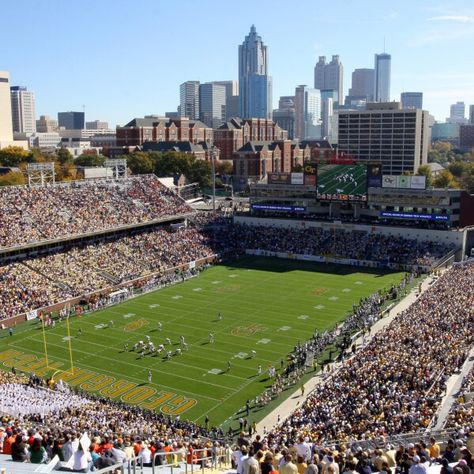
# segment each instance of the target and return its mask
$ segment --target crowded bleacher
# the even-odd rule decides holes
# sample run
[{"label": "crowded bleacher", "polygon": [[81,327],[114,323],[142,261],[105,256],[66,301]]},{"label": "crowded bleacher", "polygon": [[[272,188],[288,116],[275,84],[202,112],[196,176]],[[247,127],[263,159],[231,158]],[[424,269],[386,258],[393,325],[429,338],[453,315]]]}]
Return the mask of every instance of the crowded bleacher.
[{"label": "crowded bleacher", "polygon": [[443,243],[427,241],[419,242],[415,240],[401,237],[387,236],[378,233],[358,232],[317,228],[292,228],[272,227],[261,225],[257,226],[235,225],[233,229],[233,239],[240,244],[241,248],[262,250],[276,252],[288,252],[296,254],[319,255],[361,260],[370,260],[384,264],[392,263],[396,264],[429,265],[450,251],[452,247]]},{"label": "crowded bleacher", "polygon": [[[324,382],[283,422],[255,442],[242,435],[233,451],[228,447],[220,453],[233,462],[238,474],[249,474],[247,458],[258,463],[255,474],[278,470],[282,474],[369,474],[376,471],[386,474],[422,474],[411,467],[425,463],[463,462],[473,470],[474,415],[472,402],[466,402],[466,394],[473,391],[473,372],[465,380],[458,400],[448,417],[447,427],[455,428],[459,438],[439,451],[420,444],[369,451],[353,441],[381,439],[404,433],[423,433],[437,415],[448,378],[462,366],[474,341],[474,265],[452,267],[424,294],[362,348],[348,356],[341,369],[326,376]],[[38,255],[28,255],[17,261],[0,265],[0,320],[75,297],[136,281],[135,285],[152,288],[178,281],[181,277],[167,270],[224,252],[237,256],[248,249],[374,261],[383,265],[431,265],[453,248],[437,242],[423,242],[380,234],[315,228],[296,229],[235,225],[218,213],[196,214],[188,227],[173,229],[158,227],[130,232],[73,245]],[[39,379],[0,372],[0,450],[18,461],[45,462],[56,455],[74,470],[105,467],[108,455],[114,462],[138,456],[148,466],[155,452],[173,452],[171,463],[194,462],[193,448],[216,449],[209,439],[225,439],[219,428],[211,428],[84,393],[75,394],[61,384],[52,391]],[[40,188],[0,188],[0,246],[5,248],[147,222],[190,212],[189,206],[155,179],[149,176],[115,181],[84,182]],[[295,369],[271,382],[269,392],[281,393],[297,371],[306,371],[301,363],[309,350],[318,356],[339,337],[370,327],[385,300],[377,294],[362,301],[339,329],[315,335],[290,355]],[[90,453],[81,453],[79,439],[84,431],[92,438]],[[168,462],[165,455],[159,462]],[[464,470],[455,474],[470,474]]]},{"label": "crowded bleacher", "polygon": [[172,233],[162,228],[141,232],[112,241],[101,241],[82,247],[73,247],[67,250],[24,260],[20,263],[12,263],[0,267],[0,318],[10,317],[77,296],[96,291],[156,272],[160,272],[173,267],[211,256],[213,251],[208,238],[194,229],[181,228]]},{"label": "crowded bleacher", "polygon": [[374,336],[371,342],[346,363],[344,367],[307,398],[304,404],[267,437],[268,444],[275,447],[283,443],[294,443],[301,434],[321,443],[366,438],[374,438],[426,429],[435,415],[444,393],[446,379],[463,364],[474,341],[474,265],[453,267],[407,310],[401,314],[383,331]]},{"label": "crowded bleacher", "polygon": [[16,186],[0,188],[0,248],[7,248],[49,240],[111,229],[126,225],[144,223],[168,216],[190,213],[191,209],[182,199],[159,182],[155,175],[134,177],[113,181],[109,180],[83,181],[57,184],[44,187],[30,187]]}]

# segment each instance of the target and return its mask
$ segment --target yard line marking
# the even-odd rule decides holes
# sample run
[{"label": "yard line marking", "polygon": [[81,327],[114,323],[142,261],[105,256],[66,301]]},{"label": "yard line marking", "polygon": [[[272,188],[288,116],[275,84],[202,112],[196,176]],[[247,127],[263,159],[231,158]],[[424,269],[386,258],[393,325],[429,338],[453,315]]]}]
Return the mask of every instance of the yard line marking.
[{"label": "yard line marking", "polygon": [[[149,367],[144,367],[140,365],[127,361],[121,360],[121,364],[122,364],[142,369],[146,369]],[[193,381],[198,382],[202,380],[173,373],[172,375],[175,377]],[[175,364],[187,367],[190,367],[199,370],[203,368],[194,366],[187,364],[180,363],[173,360],[172,362]],[[85,354],[92,355],[89,352],[78,349],[74,347],[73,352],[77,353],[77,352]],[[170,371],[161,370],[158,368],[153,370],[157,371],[156,372],[165,374],[170,375]],[[229,389],[229,387],[218,384],[209,384],[217,387],[225,389]],[[87,341],[87,344],[97,345],[103,347],[103,344],[98,344],[91,341]],[[63,348],[63,346],[50,342],[47,344],[49,345],[58,347]],[[105,359],[116,362],[116,359],[112,359],[108,357],[99,356]],[[240,377],[234,376],[240,379],[244,379],[244,377]],[[107,350],[110,348],[106,348],[103,350]],[[98,354],[94,354],[95,357]]]}]

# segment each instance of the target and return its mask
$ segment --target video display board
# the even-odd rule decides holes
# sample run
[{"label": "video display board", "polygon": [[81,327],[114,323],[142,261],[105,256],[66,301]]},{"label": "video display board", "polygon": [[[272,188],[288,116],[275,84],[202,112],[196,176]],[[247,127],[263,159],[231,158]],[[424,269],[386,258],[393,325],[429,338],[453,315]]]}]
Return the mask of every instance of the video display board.
[{"label": "video display board", "polygon": [[367,202],[367,165],[357,164],[318,164],[317,169],[317,198],[321,200],[338,201]]}]

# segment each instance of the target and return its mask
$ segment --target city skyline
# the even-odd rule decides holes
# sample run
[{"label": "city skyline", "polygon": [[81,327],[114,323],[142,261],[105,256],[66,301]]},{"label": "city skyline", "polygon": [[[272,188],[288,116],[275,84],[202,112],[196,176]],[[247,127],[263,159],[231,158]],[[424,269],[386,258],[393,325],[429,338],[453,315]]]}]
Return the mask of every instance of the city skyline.
[{"label": "city skyline", "polygon": [[[400,1],[396,4],[369,0],[354,5],[346,1],[336,0],[329,12],[322,2],[302,1],[304,15],[298,15],[298,34],[288,28],[288,17],[265,0],[235,13],[217,1],[205,0],[197,7],[191,2],[174,5],[141,0],[139,10],[122,0],[93,3],[89,1],[27,0],[4,5],[5,18],[21,15],[25,28],[17,28],[14,21],[6,22],[4,34],[13,40],[16,48],[3,48],[0,54],[0,70],[10,71],[10,85],[25,86],[35,94],[37,119],[41,114],[55,117],[60,110],[81,110],[85,104],[86,119],[108,120],[112,126],[125,123],[133,117],[175,110],[179,102],[179,84],[189,80],[204,82],[234,80],[238,78],[238,46],[253,23],[268,47],[268,74],[273,77],[273,101],[275,109],[279,96],[290,95],[298,84],[312,84],[315,64],[320,56],[338,55],[344,66],[344,96],[348,93],[353,69],[373,67],[373,56],[385,51],[392,56],[391,100],[399,100],[401,91],[423,91],[424,106],[439,122],[448,117],[450,104],[465,101],[467,109],[474,101],[474,58],[467,54],[469,41],[474,40],[474,9],[468,1],[458,1],[455,5]],[[177,34],[174,19],[181,13],[182,31],[194,31],[189,34]],[[188,29],[184,26],[212,24],[213,28]],[[163,39],[161,48],[156,48],[156,31]],[[34,55],[38,37],[42,38],[40,50]],[[94,15],[90,15],[90,5],[94,5]],[[102,22],[105,17],[115,21]],[[360,13],[369,10],[370,15]]]}]

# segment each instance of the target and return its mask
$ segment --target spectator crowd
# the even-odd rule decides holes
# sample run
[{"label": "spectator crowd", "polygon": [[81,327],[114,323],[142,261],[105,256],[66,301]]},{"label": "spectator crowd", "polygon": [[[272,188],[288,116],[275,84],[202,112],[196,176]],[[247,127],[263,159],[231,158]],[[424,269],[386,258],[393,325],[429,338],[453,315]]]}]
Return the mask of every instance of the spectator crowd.
[{"label": "spectator crowd", "polygon": [[[267,437],[266,441],[271,446],[295,442],[301,434],[318,443],[380,437],[426,429],[435,415],[445,392],[445,382],[464,362],[474,341],[474,265],[459,266],[454,267],[447,272],[408,309],[397,317],[382,331],[375,335],[371,341],[346,362],[340,370],[331,376],[308,397],[303,404]],[[471,417],[467,421],[474,430],[474,421]]]},{"label": "spectator crowd", "polygon": [[419,241],[398,236],[394,236],[358,231],[332,230],[314,227],[300,228],[271,227],[262,225],[253,226],[241,225],[235,225],[232,232],[232,238],[239,243],[241,248],[278,252],[285,252],[297,254],[328,256],[348,259],[372,261],[384,264],[417,265],[431,265],[438,259],[450,251],[452,247],[443,243],[431,241]]},{"label": "spectator crowd", "polygon": [[160,183],[157,177],[145,175],[117,180],[85,180],[39,187],[13,186],[0,188],[0,248],[7,248],[49,240],[111,229],[126,225],[144,223],[168,216],[190,213],[192,210],[180,197]]},{"label": "spectator crowd", "polygon": [[24,260],[20,263],[12,263],[0,266],[0,318],[10,317],[75,297],[96,291],[155,273],[161,273],[168,269],[211,256],[213,251],[208,237],[192,228],[182,228],[171,231],[161,228],[148,231],[142,231],[110,241],[101,240],[91,244]]}]

